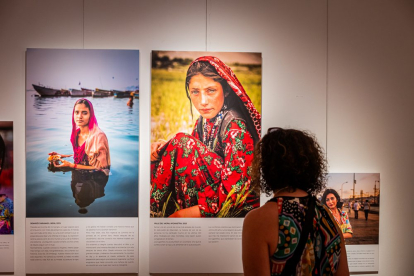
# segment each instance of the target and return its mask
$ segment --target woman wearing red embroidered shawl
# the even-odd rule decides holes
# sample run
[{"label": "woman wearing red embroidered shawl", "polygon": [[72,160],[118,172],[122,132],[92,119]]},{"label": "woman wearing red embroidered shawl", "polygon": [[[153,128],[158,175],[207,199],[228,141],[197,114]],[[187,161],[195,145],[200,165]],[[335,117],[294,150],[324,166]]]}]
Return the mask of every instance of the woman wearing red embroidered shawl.
[{"label": "woman wearing red embroidered shawl", "polygon": [[66,155],[61,155],[55,152],[48,153],[51,155],[60,155],[61,158],[73,156],[74,160],[74,164],[62,159],[58,159],[63,163],[59,164],[53,164],[57,167],[67,167],[84,170],[98,170],[103,171],[107,175],[109,174],[110,162],[110,157],[108,141],[106,135],[98,126],[93,107],[91,102],[85,99],[80,99],[76,101],[73,109],[72,118],[72,131],[70,140],[73,148],[74,154]]},{"label": "woman wearing red embroidered shawl", "polygon": [[261,117],[232,70],[219,59],[211,56],[205,56],[194,60],[188,69],[185,85],[188,98],[201,115],[198,119],[191,135],[179,133],[166,143],[155,143],[151,145],[151,196],[150,200],[152,216],[161,217],[228,217],[243,216],[250,210],[259,206],[259,198],[250,189],[251,172],[254,144],[260,139],[261,123]]}]

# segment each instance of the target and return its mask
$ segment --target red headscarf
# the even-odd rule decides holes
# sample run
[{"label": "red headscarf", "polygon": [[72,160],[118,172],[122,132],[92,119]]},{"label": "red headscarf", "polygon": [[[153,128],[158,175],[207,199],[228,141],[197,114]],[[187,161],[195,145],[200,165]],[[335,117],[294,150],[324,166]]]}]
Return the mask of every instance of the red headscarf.
[{"label": "red headscarf", "polygon": [[261,137],[261,116],[254,106],[252,102],[234,73],[231,68],[219,59],[215,57],[211,56],[204,56],[196,59],[191,63],[189,67],[196,62],[205,61],[209,62],[216,70],[221,77],[226,80],[229,85],[235,93],[240,99],[243,103],[249,114],[254,128],[259,138]]}]

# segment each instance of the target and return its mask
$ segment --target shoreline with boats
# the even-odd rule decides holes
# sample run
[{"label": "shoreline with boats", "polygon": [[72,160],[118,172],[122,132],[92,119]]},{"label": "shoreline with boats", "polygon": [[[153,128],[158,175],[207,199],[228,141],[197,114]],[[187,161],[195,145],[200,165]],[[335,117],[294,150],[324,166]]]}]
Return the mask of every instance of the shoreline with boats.
[{"label": "shoreline with boats", "polygon": [[68,89],[57,89],[40,85],[32,84],[33,88],[37,93],[39,97],[101,97],[128,98],[132,96],[135,98],[139,99],[139,90],[108,90],[96,88],[97,89],[89,89],[85,88],[77,89],[72,88]]}]

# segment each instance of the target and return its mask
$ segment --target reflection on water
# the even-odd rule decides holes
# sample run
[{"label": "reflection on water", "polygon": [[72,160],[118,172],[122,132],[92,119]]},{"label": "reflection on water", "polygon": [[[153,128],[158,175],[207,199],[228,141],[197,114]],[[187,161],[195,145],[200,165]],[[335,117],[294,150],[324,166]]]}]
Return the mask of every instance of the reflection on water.
[{"label": "reflection on water", "polygon": [[[100,128],[106,133],[109,143],[111,158],[111,176],[105,178],[100,174],[79,171],[48,169],[48,152],[55,151],[61,154],[72,154],[73,152],[69,139],[71,131],[71,116],[73,105],[78,98],[64,97],[43,98],[33,97],[33,92],[27,92],[26,97],[26,159],[27,217],[79,217],[83,216],[98,217],[136,217],[138,213],[138,145],[139,135],[138,118],[139,105],[135,104],[132,108],[126,105],[128,99],[104,98],[87,98],[92,102]],[[68,161],[73,162],[73,158],[67,158]]]},{"label": "reflection on water", "polygon": [[77,211],[81,214],[87,214],[87,207],[93,203],[97,198],[101,198],[105,196],[105,187],[108,181],[109,176],[107,176],[102,172],[92,172],[72,171],[72,178],[71,187],[73,194],[74,199],[75,197],[75,203],[81,208]]},{"label": "reflection on water", "polygon": [[93,203],[97,198],[101,198],[105,196],[105,187],[110,177],[103,172],[99,171],[95,171],[75,170],[71,168],[66,167],[58,168],[53,165],[53,163],[49,163],[48,167],[48,171],[53,172],[71,172],[72,176],[71,185],[74,201],[79,207],[78,213],[82,214],[86,214],[88,212],[87,207]]}]

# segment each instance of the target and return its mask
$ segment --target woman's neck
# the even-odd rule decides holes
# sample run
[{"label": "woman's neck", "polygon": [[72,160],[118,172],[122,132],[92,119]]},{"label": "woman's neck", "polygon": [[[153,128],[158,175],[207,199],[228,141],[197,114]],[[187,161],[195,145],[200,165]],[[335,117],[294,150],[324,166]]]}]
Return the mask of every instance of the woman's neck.
[{"label": "woman's neck", "polygon": [[338,215],[339,213],[339,212],[338,208],[334,207],[336,208],[330,209],[331,211],[334,215]]},{"label": "woman's neck", "polygon": [[82,126],[84,127],[80,127],[79,135],[86,136],[89,134],[89,126]]},{"label": "woman's neck", "polygon": [[299,189],[297,189],[293,192],[290,192],[288,187],[282,189],[274,191],[274,197],[283,196],[291,196],[304,197],[308,196],[308,193],[303,190]]}]

